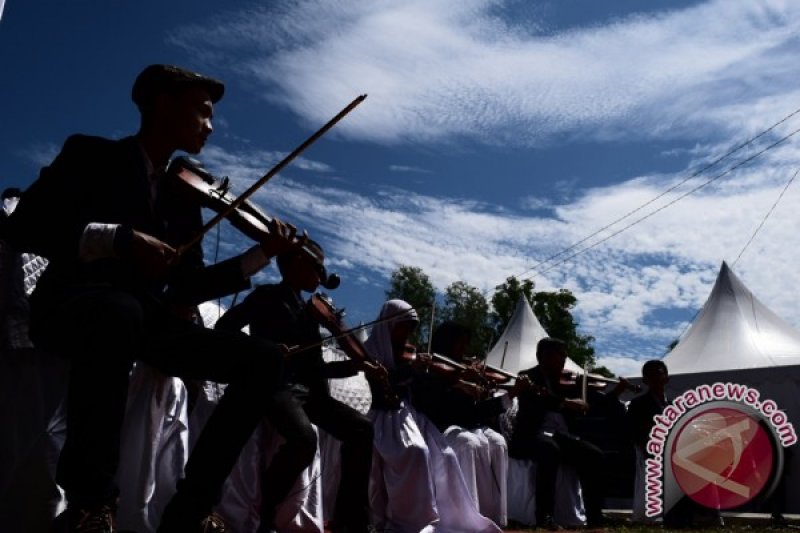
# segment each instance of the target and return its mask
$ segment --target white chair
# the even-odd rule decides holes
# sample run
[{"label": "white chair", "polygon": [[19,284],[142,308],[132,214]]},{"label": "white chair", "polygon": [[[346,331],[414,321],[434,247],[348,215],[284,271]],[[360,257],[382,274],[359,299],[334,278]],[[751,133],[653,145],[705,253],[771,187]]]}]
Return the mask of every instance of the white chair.
[{"label": "white chair", "polygon": [[122,530],[129,530],[141,533],[152,533],[157,529],[163,510],[176,491],[176,483],[182,476],[189,450],[188,396],[186,387],[180,379],[168,376],[144,363],[137,362],[131,375],[127,407],[121,435],[120,463],[117,476],[120,489],[120,496],[117,514],[117,526]]},{"label": "white chair", "polygon": [[[324,515],[326,519],[332,519],[341,477],[341,469],[340,465],[341,457],[341,443],[323,430],[318,431],[319,443],[322,465],[322,476]],[[362,372],[354,376],[346,378],[329,380],[329,389],[332,397],[350,406],[365,415],[369,410],[371,405],[371,392],[368,383]],[[332,345],[325,345],[323,349],[323,357],[326,362],[341,361],[350,359],[344,352]]]},{"label": "white chair", "polygon": [[[536,525],[535,484],[536,463],[534,461],[509,458],[508,483],[507,487],[508,501],[508,519],[532,526]],[[554,511],[554,520],[562,526],[573,527],[585,526],[586,518],[578,475],[574,468],[568,465],[562,465],[559,469],[556,482],[556,505]],[[518,408],[518,403],[516,397],[510,407],[500,418],[501,431],[509,442],[512,434]],[[552,430],[558,429],[566,430],[566,423],[560,413],[548,413],[543,424],[543,429]]]},{"label": "white chair", "polygon": [[[238,533],[254,533],[260,525],[261,501],[261,475],[284,440],[268,422],[263,421],[245,445],[223,488],[223,498],[215,510],[220,514],[230,528]],[[321,466],[319,445],[313,463],[301,473],[287,497],[277,509],[275,520],[276,529],[281,533],[323,533],[323,520]],[[225,389],[207,381],[190,418],[190,432],[195,436],[199,433]]]}]

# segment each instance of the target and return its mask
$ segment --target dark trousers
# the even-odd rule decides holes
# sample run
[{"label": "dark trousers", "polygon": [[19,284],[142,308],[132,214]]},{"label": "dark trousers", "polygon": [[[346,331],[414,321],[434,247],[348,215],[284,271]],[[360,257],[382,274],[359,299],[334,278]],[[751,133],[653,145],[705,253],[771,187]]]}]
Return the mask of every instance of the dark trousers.
[{"label": "dark trousers", "polygon": [[601,517],[603,500],[602,483],[604,464],[604,453],[596,445],[571,435],[565,435],[557,432],[550,436],[541,433],[527,448],[531,451],[529,457],[536,461],[536,506],[537,522],[541,523],[546,517],[552,517],[554,513],[556,480],[558,468],[562,463],[575,466],[579,477],[588,521],[593,522]]},{"label": "dark trousers", "polygon": [[268,527],[274,518],[275,507],[286,497],[300,474],[313,461],[317,448],[317,439],[311,423],[323,429],[332,436],[341,441],[341,480],[338,488],[333,520],[336,524],[357,528],[365,527],[369,521],[368,489],[372,462],[373,440],[373,427],[371,421],[358,411],[328,395],[326,391],[315,389],[309,394],[306,389],[287,388],[278,392],[268,413],[269,420],[286,441],[277,451],[262,477],[263,502],[262,521]]},{"label": "dark trousers", "polygon": [[210,509],[220,499],[222,486],[246,442],[266,412],[272,394],[283,380],[283,357],[273,344],[243,334],[210,330],[175,317],[155,300],[108,288],[87,287],[73,292],[58,305],[33,315],[34,340],[45,349],[55,350],[67,357],[71,364],[67,409],[67,436],[57,469],[57,481],[64,490],[70,504],[81,507],[113,502],[118,494],[115,477],[119,461],[121,425],[126,406],[129,373],[135,360],[142,360],[172,376],[210,380],[229,384],[225,394],[198,438],[185,469],[185,478],[179,482],[178,496],[200,512]]}]

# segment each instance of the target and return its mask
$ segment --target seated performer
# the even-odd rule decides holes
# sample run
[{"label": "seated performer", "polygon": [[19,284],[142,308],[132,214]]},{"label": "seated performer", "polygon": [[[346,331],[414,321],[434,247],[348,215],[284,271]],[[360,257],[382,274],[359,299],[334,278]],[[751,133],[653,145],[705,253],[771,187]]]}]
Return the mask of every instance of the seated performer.
[{"label": "seated performer", "polygon": [[645,482],[644,478],[645,468],[644,463],[647,456],[646,449],[650,431],[655,424],[654,417],[662,413],[669,403],[666,396],[665,387],[669,380],[667,368],[664,362],[660,360],[649,360],[642,365],[642,381],[648,387],[646,392],[633,398],[629,403],[626,418],[631,438],[636,451],[637,471],[634,487],[633,510],[632,521],[637,522],[648,522],[645,512]]},{"label": "seated performer", "polygon": [[598,527],[606,522],[601,510],[603,501],[602,482],[604,463],[604,454],[597,446],[572,434],[552,416],[572,412],[585,412],[589,406],[582,400],[565,398],[560,391],[560,378],[567,356],[567,345],[560,339],[546,338],[539,341],[537,348],[538,365],[519,374],[529,378],[534,388],[519,394],[519,407],[509,448],[510,455],[517,459],[534,459],[537,463],[535,484],[537,525],[548,529],[561,529],[554,519],[555,493],[557,470],[561,464],[569,464],[575,467],[579,476],[587,515],[587,526]]},{"label": "seated performer", "polygon": [[373,427],[369,419],[353,408],[331,397],[327,387],[327,379],[353,376],[363,369],[353,360],[324,363],[318,322],[309,313],[301,292],[313,292],[328,279],[324,266],[324,254],[318,244],[309,240],[304,247],[278,257],[277,262],[282,278],[280,283],[256,287],[240,304],[229,309],[215,324],[217,330],[238,331],[248,324],[251,335],[269,340],[287,347],[287,387],[278,393],[275,400],[281,416],[270,416],[270,422],[285,440],[263,475],[262,490],[263,498],[261,531],[268,531],[272,526],[276,507],[288,494],[300,473],[312,462],[317,449],[317,440],[312,423],[323,429],[342,442],[341,451],[342,476],[338,491],[331,530],[335,532],[370,532],[368,489],[372,460]]},{"label": "seated performer", "polygon": [[[637,451],[637,459],[643,462],[647,456],[646,451],[650,430],[655,424],[654,416],[662,413],[670,401],[666,394],[666,386],[670,380],[666,364],[660,360],[649,360],[642,365],[643,382],[647,387],[647,391],[631,400],[626,417],[633,443]],[[688,496],[684,496],[670,509],[665,512],[663,518],[663,526],[671,528],[682,528],[693,527],[696,519],[703,522],[707,521],[714,525],[724,526],[724,521],[718,510],[706,508],[698,504]],[[645,479],[639,479],[637,471],[637,481],[635,485],[633,517],[634,521],[646,521],[644,510]]]},{"label": "seated performer", "polygon": [[[481,376],[480,370],[468,367],[466,373],[454,372],[447,376],[432,372],[419,375],[414,379],[412,390],[412,402],[415,408],[429,418],[443,434],[446,440],[456,453],[469,490],[480,511],[499,525],[505,526],[507,522],[506,493],[507,486],[508,452],[505,438],[491,427],[499,415],[510,407],[511,401],[528,381],[522,378],[509,393],[491,397],[492,390],[487,380]],[[446,321],[438,326],[433,333],[431,347],[433,353],[446,356],[458,363],[468,364],[464,353],[472,335],[470,329],[452,321]]]},{"label": "seated performer", "polygon": [[[63,355],[71,364],[67,411],[68,432],[56,473],[68,501],[65,519],[68,532],[113,533],[114,510],[119,491],[115,481],[119,464],[121,426],[126,405],[129,375],[135,359],[140,359],[170,375],[229,383],[226,394],[206,425],[189,458],[176,494],[164,511],[159,532],[223,532],[226,527],[211,510],[220,497],[221,488],[243,446],[265,414],[271,395],[282,382],[283,356],[274,344],[239,333],[206,330],[175,312],[250,287],[249,277],[267,264],[268,258],[300,246],[294,228],[275,220],[263,241],[243,254],[211,266],[205,266],[199,236],[203,221],[200,201],[181,192],[176,177],[164,172],[175,150],[199,154],[212,130],[213,105],[224,95],[222,82],[172,65],[151,65],[141,72],[133,85],[132,98],[142,117],[137,135],[118,140],[78,135],[69,138],[56,158],[23,194],[15,211],[3,226],[3,237],[18,250],[42,255],[50,261],[31,298],[31,337],[36,347]],[[177,247],[196,242],[179,253]]]},{"label": "seated performer", "polygon": [[433,423],[409,405],[409,386],[416,373],[427,366],[427,362],[414,357],[413,347],[407,344],[409,336],[419,323],[416,311],[406,302],[401,300],[390,300],[385,303],[365,345],[370,355],[387,368],[396,393],[402,400],[399,407],[374,400],[370,414],[375,430],[374,491],[372,495],[373,510],[378,516],[377,525],[389,531],[404,533],[418,533],[422,531],[499,532],[499,526],[480,513],[467,487],[455,454]]}]

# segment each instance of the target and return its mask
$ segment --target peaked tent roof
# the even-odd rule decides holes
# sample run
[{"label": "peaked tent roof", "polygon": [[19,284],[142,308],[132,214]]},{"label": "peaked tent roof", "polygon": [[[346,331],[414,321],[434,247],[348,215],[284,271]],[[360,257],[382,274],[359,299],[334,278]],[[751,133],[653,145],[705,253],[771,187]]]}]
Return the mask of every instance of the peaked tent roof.
[{"label": "peaked tent roof", "polygon": [[800,333],[760,302],[730,269],[724,261],[715,284],[701,312],[681,340],[663,359],[671,374],[680,374],[793,365],[800,365]]},{"label": "peaked tent roof", "polygon": [[[537,343],[542,339],[549,336],[535,315],[529,303],[524,295],[520,295],[516,308],[510,320],[503,333],[487,355],[487,364],[494,367],[503,369],[514,374],[537,365],[536,352]],[[578,365],[568,358],[564,368],[572,372],[583,373],[583,369]]]}]

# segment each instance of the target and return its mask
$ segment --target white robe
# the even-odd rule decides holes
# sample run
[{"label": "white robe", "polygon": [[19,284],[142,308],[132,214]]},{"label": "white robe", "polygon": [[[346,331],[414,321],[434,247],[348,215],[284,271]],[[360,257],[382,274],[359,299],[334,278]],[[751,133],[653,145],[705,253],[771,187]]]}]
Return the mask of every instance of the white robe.
[{"label": "white robe", "polygon": [[[224,487],[223,497],[217,509],[231,530],[240,533],[254,533],[260,525],[262,474],[284,440],[267,422],[261,424],[252,437],[245,446]],[[281,533],[323,533],[322,485],[321,480],[320,452],[318,447],[313,463],[303,471],[286,497],[276,510],[275,523],[276,530]]]},{"label": "white robe", "polygon": [[[375,523],[377,527],[400,533],[434,532],[439,533],[492,533],[502,531],[495,523],[481,514],[467,487],[455,453],[436,426],[424,416],[416,412],[406,401],[396,410],[370,410],[369,414],[375,429],[375,454],[373,462],[373,476],[370,494]],[[416,320],[416,312],[403,300],[389,300],[384,304],[379,318],[396,317],[390,321],[376,323],[364,345],[369,353],[389,369],[395,368],[390,337],[392,326],[405,320]]]},{"label": "white robe", "polygon": [[444,433],[444,437],[456,454],[468,489],[480,512],[501,526],[507,526],[507,473],[509,460],[506,440],[501,434],[488,427],[481,427],[474,429],[467,429],[457,426],[449,426]]},{"label": "white robe", "polygon": [[176,490],[177,481],[182,475],[188,455],[188,397],[186,388],[181,379],[167,376],[146,364],[137,362],[131,375],[126,412],[121,434],[120,462],[117,475],[120,495],[117,517],[117,524],[120,529],[148,533],[155,532],[164,509]]}]

